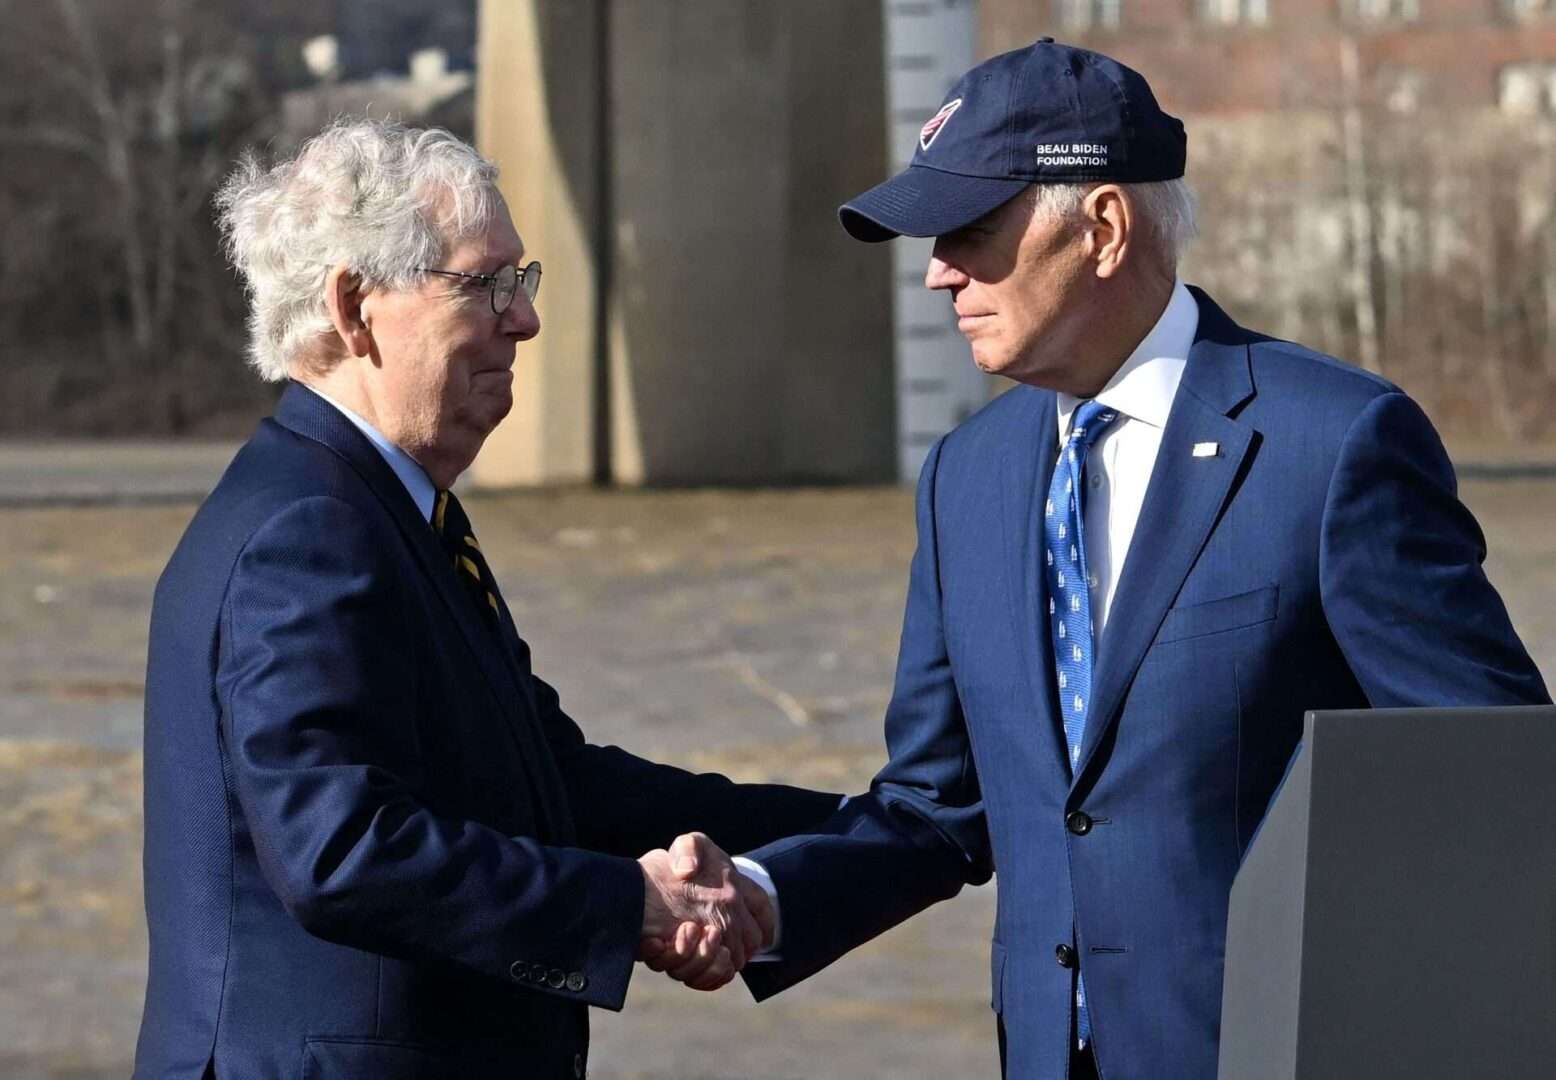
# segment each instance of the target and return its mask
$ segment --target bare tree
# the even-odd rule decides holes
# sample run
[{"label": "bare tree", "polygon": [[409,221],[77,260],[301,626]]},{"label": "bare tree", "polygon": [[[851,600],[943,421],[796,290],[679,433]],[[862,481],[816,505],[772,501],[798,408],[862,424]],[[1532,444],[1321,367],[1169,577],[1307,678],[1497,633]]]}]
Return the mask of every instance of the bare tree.
[{"label": "bare tree", "polygon": [[[215,274],[227,280],[209,220],[208,199],[236,145],[264,137],[262,97],[249,51],[253,44],[225,30],[222,5],[182,0],[118,3],[101,0],[48,0],[35,6],[4,0],[3,17],[14,30],[0,47],[0,151],[15,165],[0,182],[16,217],[46,218],[56,225],[47,234],[23,237],[48,249],[16,256],[33,270],[27,277],[0,274],[0,298],[13,316],[7,340],[24,343],[38,361],[71,365],[53,384],[136,386],[140,421],[180,428],[201,388],[191,384],[187,356],[215,351],[235,357],[242,342],[233,340],[234,289],[229,278],[215,295],[201,281]],[[161,416],[147,406],[147,396],[160,400]]]}]

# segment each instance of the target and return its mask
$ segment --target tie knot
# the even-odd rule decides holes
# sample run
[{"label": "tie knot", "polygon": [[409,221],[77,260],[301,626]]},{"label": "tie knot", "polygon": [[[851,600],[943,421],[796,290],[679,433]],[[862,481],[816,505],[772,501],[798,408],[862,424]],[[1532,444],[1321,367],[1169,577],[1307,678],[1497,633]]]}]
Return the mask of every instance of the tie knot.
[{"label": "tie knot", "polygon": [[1073,414],[1068,444],[1088,447],[1093,444],[1103,431],[1118,415],[1116,411],[1091,398],[1081,403]]}]

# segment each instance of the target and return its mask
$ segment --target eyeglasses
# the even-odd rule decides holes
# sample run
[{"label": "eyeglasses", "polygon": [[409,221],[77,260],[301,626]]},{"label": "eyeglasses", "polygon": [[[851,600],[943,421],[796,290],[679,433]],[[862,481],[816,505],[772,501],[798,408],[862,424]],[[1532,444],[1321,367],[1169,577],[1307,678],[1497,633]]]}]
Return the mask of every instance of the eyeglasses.
[{"label": "eyeglasses", "polygon": [[522,268],[511,265],[502,268],[494,274],[477,274],[420,267],[415,269],[419,272],[455,277],[481,282],[489,286],[491,310],[500,315],[509,308],[518,289],[522,288],[528,301],[533,302],[538,293],[542,274],[542,267],[540,261],[532,261]]}]

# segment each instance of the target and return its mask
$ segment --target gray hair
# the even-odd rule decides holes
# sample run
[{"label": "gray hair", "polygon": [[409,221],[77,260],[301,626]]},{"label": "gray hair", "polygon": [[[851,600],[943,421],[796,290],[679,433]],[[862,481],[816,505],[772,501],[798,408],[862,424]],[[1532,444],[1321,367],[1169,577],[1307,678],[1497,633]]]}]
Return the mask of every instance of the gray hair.
[{"label": "gray hair", "polygon": [[[1192,190],[1183,178],[1166,181],[1120,184],[1132,199],[1169,271],[1175,269],[1197,232],[1196,214],[1197,201]],[[1060,220],[1078,215],[1086,195],[1098,185],[1094,183],[1071,184],[1034,184],[1030,189],[1034,213],[1050,220]]]},{"label": "gray hair", "polygon": [[252,151],[245,154],[214,199],[228,257],[243,279],[250,302],[248,355],[251,366],[267,381],[284,380],[295,362],[307,362],[318,340],[332,328],[322,286],[331,267],[344,263],[366,288],[407,289],[419,279],[415,267],[437,267],[451,242],[482,232],[490,223],[498,205],[497,166],[445,129],[415,129],[394,121],[341,118],[302,145],[295,155],[266,168]]}]

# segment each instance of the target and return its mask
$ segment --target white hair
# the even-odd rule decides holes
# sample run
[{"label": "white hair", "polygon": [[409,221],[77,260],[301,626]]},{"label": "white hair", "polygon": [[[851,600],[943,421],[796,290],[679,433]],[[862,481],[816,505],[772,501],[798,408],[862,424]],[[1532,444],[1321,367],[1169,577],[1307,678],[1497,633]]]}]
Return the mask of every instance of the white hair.
[{"label": "white hair", "polygon": [[[1164,181],[1121,184],[1133,202],[1168,269],[1174,270],[1197,232],[1196,214],[1197,201],[1192,190],[1183,178]],[[1086,195],[1098,185],[1094,183],[1034,184],[1030,189],[1034,213],[1052,221],[1074,217],[1079,213]]]},{"label": "white hair", "polygon": [[294,363],[309,361],[319,339],[332,328],[323,288],[329,269],[342,263],[368,288],[408,288],[417,281],[417,267],[437,267],[451,242],[482,232],[490,224],[498,202],[496,165],[445,129],[415,129],[394,121],[341,118],[304,143],[294,156],[266,168],[252,151],[245,154],[218,192],[215,201],[227,255],[243,279],[249,298],[249,363],[266,381],[285,379]]}]

